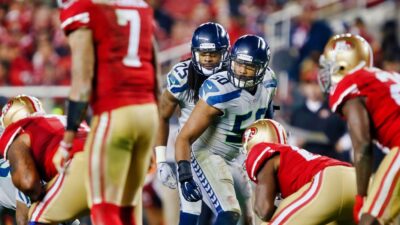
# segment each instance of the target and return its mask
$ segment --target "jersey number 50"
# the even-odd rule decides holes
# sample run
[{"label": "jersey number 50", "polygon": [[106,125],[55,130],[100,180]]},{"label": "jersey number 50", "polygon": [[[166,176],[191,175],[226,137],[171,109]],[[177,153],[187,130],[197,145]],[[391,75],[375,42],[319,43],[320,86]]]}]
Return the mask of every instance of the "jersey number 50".
[{"label": "jersey number 50", "polygon": [[139,45],[140,37],[140,16],[137,10],[129,9],[117,9],[116,12],[118,23],[121,26],[125,26],[129,23],[129,42],[127,54],[124,58],[122,63],[126,66],[131,67],[139,67],[142,65],[138,54]]}]

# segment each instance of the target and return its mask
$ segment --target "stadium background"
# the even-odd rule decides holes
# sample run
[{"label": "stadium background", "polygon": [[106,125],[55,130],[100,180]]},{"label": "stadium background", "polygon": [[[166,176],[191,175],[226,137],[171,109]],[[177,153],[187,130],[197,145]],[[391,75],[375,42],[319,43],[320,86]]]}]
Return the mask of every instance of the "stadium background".
[{"label": "stadium background", "polygon": [[[298,109],[306,101],[302,86],[308,83],[315,82],[318,69],[318,58],[326,42],[332,34],[347,32],[360,34],[372,45],[375,57],[375,65],[384,69],[400,72],[400,52],[398,23],[400,22],[400,1],[396,0],[386,1],[380,0],[177,0],[147,0],[153,5],[155,14],[156,38],[160,47],[159,58],[164,76],[175,63],[190,56],[190,40],[193,30],[203,22],[212,21],[221,23],[228,31],[232,43],[243,34],[256,34],[264,37],[271,47],[272,55],[270,66],[276,73],[279,81],[278,93],[274,102],[282,108],[276,114],[278,119],[288,125],[293,137],[297,136],[304,140],[314,140],[315,136],[319,140],[326,138],[323,130],[315,130],[307,131],[307,127],[296,127],[295,117],[303,118]],[[70,54],[66,38],[61,30],[55,1],[47,0],[0,0],[0,107],[4,104],[8,97],[23,93],[39,97],[44,103],[47,112],[62,114],[64,110],[64,100],[67,95],[70,82]],[[344,160],[350,160],[349,143],[344,131],[336,135],[334,147],[328,151],[336,151],[336,156]],[[1,224],[12,224],[12,213],[2,209]],[[307,135],[313,136],[308,139]]]}]

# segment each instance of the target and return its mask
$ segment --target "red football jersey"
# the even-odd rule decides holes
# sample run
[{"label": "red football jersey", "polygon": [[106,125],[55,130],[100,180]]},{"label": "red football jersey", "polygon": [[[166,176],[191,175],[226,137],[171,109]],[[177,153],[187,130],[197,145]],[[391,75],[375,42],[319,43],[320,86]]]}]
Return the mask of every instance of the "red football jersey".
[{"label": "red football jersey", "polygon": [[[7,159],[7,153],[8,149],[16,137],[20,134],[27,133],[30,137],[31,144],[30,148],[37,167],[41,177],[46,182],[51,180],[57,173],[57,171],[53,164],[52,159],[59,146],[59,144],[63,137],[65,129],[66,119],[62,116],[47,115],[45,116],[33,116],[18,121],[8,126],[0,138],[0,154]],[[71,155],[83,150],[87,134],[89,130],[88,125],[82,124],[78,131],[71,150]]]},{"label": "red football jersey", "polygon": [[153,29],[153,11],[143,0],[108,1],[113,3],[105,4],[93,3],[96,1],[88,0],[81,0],[77,1],[71,1],[63,6],[60,13],[61,26],[67,35],[75,30],[82,28],[87,28],[92,31],[95,50],[95,75],[93,83],[93,90],[91,98],[91,104],[95,115],[96,114],[114,109],[125,105],[151,103],[155,101],[155,71],[152,63],[153,57],[152,45]]},{"label": "red football jersey", "polygon": [[375,68],[357,70],[351,74],[345,76],[331,92],[329,102],[332,111],[337,112],[341,114],[341,108],[347,100],[357,97],[364,97],[366,101],[366,107],[371,119],[372,119],[373,129],[372,137],[383,146],[388,148],[392,148],[396,146],[400,146],[400,74],[391,73]]},{"label": "red football jersey", "polygon": [[320,155],[313,154],[303,149],[298,148],[294,146],[268,143],[261,143],[253,146],[246,159],[246,168],[249,178],[255,182],[257,182],[257,174],[267,161],[273,156],[279,154],[280,160],[280,165],[278,169],[278,176],[279,188],[283,198],[287,197],[300,189],[304,185],[310,182],[315,175],[326,167],[339,165],[351,167],[351,164]]}]

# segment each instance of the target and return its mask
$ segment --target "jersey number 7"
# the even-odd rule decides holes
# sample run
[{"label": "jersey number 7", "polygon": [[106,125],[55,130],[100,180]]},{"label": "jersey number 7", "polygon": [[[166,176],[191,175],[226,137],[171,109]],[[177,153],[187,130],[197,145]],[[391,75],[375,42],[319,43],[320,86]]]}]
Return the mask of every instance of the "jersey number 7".
[{"label": "jersey number 7", "polygon": [[126,66],[131,67],[139,67],[142,65],[138,54],[140,37],[140,16],[138,11],[137,10],[129,9],[117,9],[116,12],[118,23],[121,26],[126,26],[129,22],[129,42],[127,54],[124,58],[122,63]]}]

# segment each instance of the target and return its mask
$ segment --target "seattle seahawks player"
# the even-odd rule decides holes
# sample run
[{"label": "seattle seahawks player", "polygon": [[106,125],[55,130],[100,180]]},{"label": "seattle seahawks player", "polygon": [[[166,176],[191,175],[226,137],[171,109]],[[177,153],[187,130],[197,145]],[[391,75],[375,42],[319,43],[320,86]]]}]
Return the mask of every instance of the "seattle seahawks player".
[{"label": "seattle seahawks player", "polygon": [[[178,106],[180,110],[179,123],[180,128],[185,123],[199,98],[199,89],[203,82],[211,75],[223,70],[226,70],[225,65],[228,58],[229,40],[228,34],[220,24],[209,22],[201,25],[194,31],[191,43],[191,47],[192,57],[175,65],[168,75],[167,89],[163,92],[160,103],[160,118],[159,122],[160,126],[157,137],[155,151],[156,149],[157,172],[159,180],[166,186],[175,189],[178,185],[173,171],[166,161],[166,147],[169,134],[169,121]],[[195,225],[201,210],[201,202],[194,203],[186,201],[181,195],[180,197],[181,203],[180,224]]]},{"label": "seattle seahawks player", "polygon": [[28,208],[31,204],[30,199],[21,192],[16,189],[12,182],[10,171],[10,167],[9,162],[3,159],[0,159],[0,206],[10,209],[16,210],[16,224],[19,225],[27,224],[28,218]]},{"label": "seattle seahawks player", "polygon": [[[200,98],[177,138],[175,146],[176,154],[176,160],[178,164],[178,172],[181,191],[186,200],[195,202],[203,198],[209,205],[217,216],[216,225],[237,224],[241,212],[234,188],[234,180],[232,174],[232,170],[240,170],[235,165],[235,160],[242,156],[241,145],[241,136],[245,128],[256,120],[266,116],[276,90],[277,83],[274,74],[268,66],[270,55],[269,47],[263,38],[253,35],[246,35],[239,38],[233,46],[230,54],[228,71],[215,74],[209,77],[200,88]],[[247,180],[240,184],[235,184],[249,188],[249,184]],[[191,164],[195,172],[195,176],[199,183],[194,180],[191,169]]]}]

